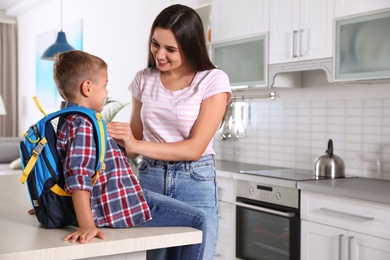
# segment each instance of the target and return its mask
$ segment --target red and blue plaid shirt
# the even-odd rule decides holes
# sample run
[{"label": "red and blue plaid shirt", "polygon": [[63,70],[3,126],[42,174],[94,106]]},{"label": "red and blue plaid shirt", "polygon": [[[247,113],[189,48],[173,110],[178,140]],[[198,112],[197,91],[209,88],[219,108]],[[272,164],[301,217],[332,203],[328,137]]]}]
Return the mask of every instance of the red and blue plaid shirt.
[{"label": "red and blue plaid shirt", "polygon": [[[150,211],[145,199],[141,188],[136,177],[133,173],[127,159],[120,149],[116,142],[110,137],[108,137],[106,155],[105,159],[106,169],[101,171],[97,181],[93,187],[91,178],[95,173],[96,160],[99,158],[96,152],[96,146],[93,126],[87,117],[80,115],[68,115],[60,118],[57,130],[57,149],[63,165],[65,180],[65,191],[70,194],[74,191],[79,190],[85,190],[91,192],[91,207],[96,226],[101,227],[114,227],[119,228],[136,226],[151,219]],[[62,107],[77,105],[67,102],[63,102]]]}]

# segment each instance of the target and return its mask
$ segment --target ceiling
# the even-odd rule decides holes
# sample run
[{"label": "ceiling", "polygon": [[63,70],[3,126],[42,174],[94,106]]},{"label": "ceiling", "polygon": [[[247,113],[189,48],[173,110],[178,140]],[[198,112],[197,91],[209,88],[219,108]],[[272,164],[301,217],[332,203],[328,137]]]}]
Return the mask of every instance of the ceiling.
[{"label": "ceiling", "polygon": [[0,0],[0,10],[6,11],[5,10],[20,2],[25,1],[23,0]]}]

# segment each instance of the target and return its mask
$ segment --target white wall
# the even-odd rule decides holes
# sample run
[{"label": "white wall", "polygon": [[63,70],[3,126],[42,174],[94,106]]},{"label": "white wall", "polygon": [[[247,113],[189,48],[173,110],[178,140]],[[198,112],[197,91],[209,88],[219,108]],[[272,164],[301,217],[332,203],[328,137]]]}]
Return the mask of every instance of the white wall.
[{"label": "white wall", "polygon": [[[161,1],[151,0],[136,1],[122,0],[107,1],[103,0],[63,0],[63,24],[71,23],[82,19],[83,29],[83,50],[103,58],[108,64],[109,81],[108,88],[110,96],[119,101],[126,102],[130,100],[130,94],[127,88],[135,73],[146,65],[147,53],[147,41],[151,24],[156,15],[167,5],[173,2],[165,0]],[[32,97],[36,95],[35,90],[36,75],[35,64],[35,48],[36,36],[53,29],[60,30],[60,16],[61,4],[60,0],[45,0],[35,7],[22,12],[17,18],[18,27],[19,73],[18,77],[19,89],[19,136],[23,135],[30,125],[39,119],[42,115],[35,106]],[[125,109],[116,120],[128,121],[130,113],[129,109]]]}]

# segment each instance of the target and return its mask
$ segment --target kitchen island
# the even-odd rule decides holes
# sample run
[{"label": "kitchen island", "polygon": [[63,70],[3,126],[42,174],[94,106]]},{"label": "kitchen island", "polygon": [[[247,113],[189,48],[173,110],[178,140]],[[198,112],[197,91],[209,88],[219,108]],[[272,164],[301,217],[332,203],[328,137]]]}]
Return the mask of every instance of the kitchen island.
[{"label": "kitchen island", "polygon": [[149,227],[116,229],[108,228],[102,228],[106,238],[103,240],[96,238],[86,244],[72,243],[63,240],[64,237],[75,229],[75,227],[70,227],[62,229],[46,229],[41,226],[34,215],[30,215],[26,212],[32,208],[26,185],[21,184],[19,181],[20,175],[4,175],[0,177],[0,228],[1,232],[0,245],[0,259],[37,259],[41,260],[46,259],[86,259],[90,258],[97,259],[146,259],[146,251],[152,249],[201,243],[202,239],[202,232],[193,228],[185,227],[159,227],[153,228]]}]

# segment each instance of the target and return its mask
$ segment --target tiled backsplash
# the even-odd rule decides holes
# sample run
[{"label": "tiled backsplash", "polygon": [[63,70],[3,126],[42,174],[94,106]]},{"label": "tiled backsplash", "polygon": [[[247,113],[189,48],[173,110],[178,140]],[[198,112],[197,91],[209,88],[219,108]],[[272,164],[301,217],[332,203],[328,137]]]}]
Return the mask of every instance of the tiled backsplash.
[{"label": "tiled backsplash", "polygon": [[374,178],[390,180],[390,98],[382,98],[367,99],[363,97],[359,99],[342,99],[303,101],[293,101],[252,99],[248,101],[249,113],[246,106],[244,110],[247,114],[243,117],[246,127],[246,136],[223,141],[220,139],[221,129],[217,132],[214,142],[214,148],[217,154],[217,159],[258,164],[304,169],[314,169],[315,160],[319,156],[324,155],[329,139],[333,139],[334,153],[344,160],[346,168],[346,174]]}]

